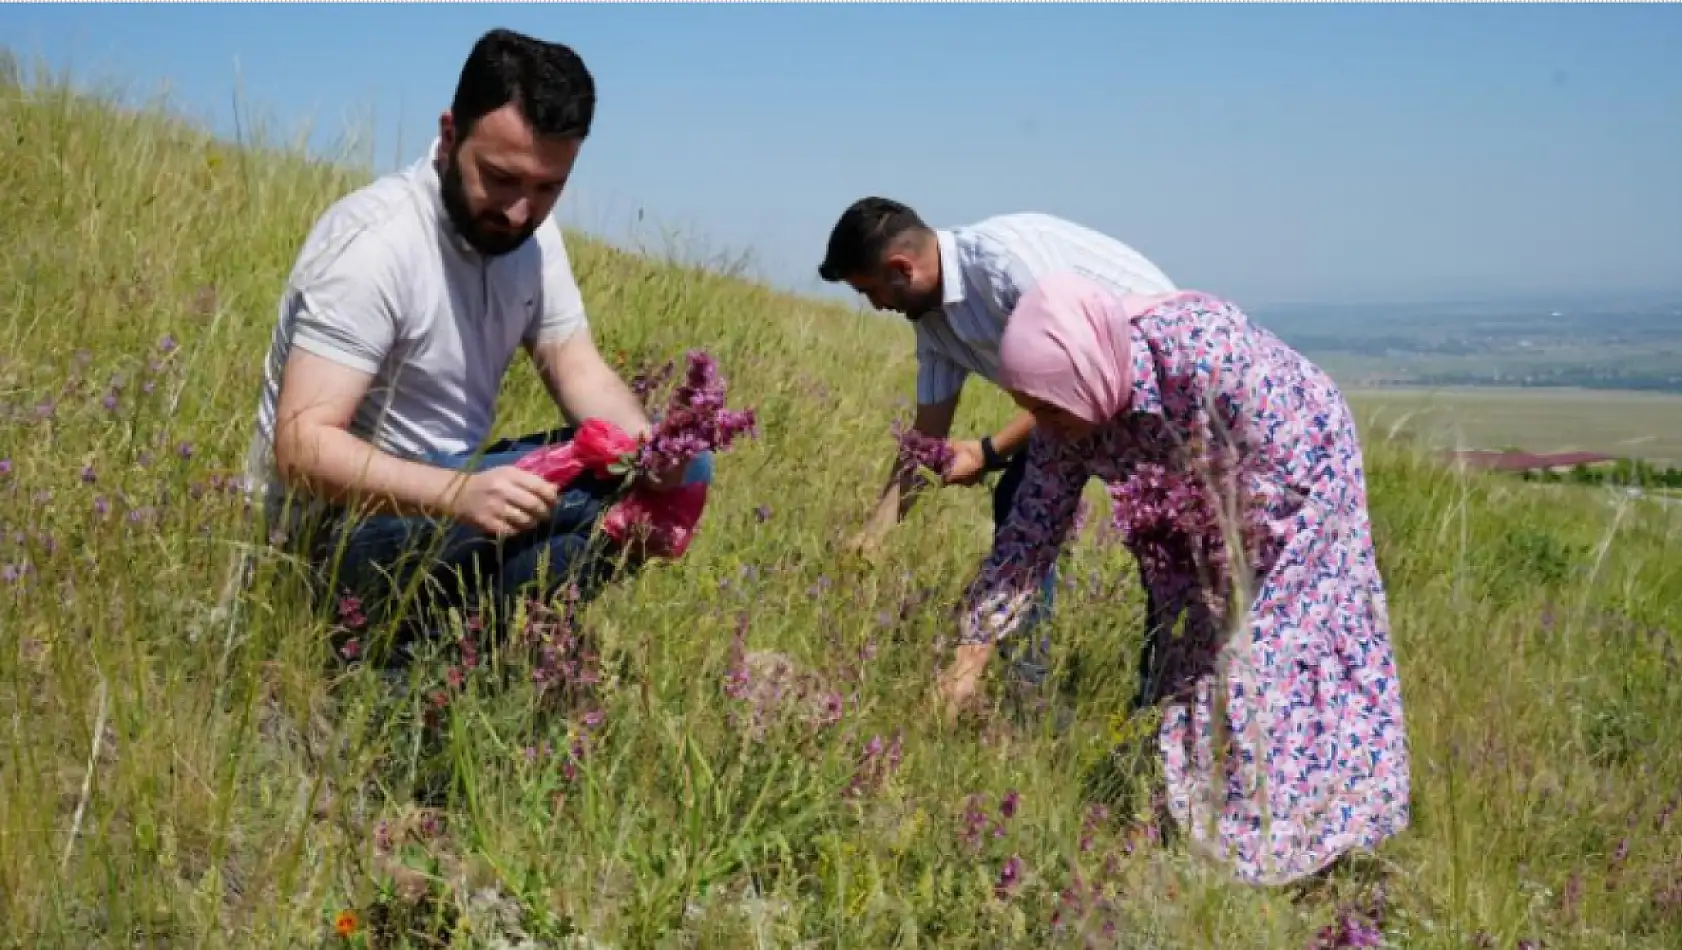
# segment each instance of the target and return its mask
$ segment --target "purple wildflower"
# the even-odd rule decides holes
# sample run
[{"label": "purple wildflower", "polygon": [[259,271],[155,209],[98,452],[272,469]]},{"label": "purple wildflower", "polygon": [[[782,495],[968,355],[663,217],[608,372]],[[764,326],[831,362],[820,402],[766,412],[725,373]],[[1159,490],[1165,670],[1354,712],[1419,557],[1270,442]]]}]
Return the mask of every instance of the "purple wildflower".
[{"label": "purple wildflower", "polygon": [[445,829],[445,817],[436,811],[430,809],[421,814],[420,829],[425,837],[436,838],[442,835]]},{"label": "purple wildflower", "polygon": [[900,767],[902,752],[902,735],[896,728],[890,741],[885,742],[880,735],[873,735],[864,747],[853,778],[844,792],[844,797],[851,799],[879,790],[887,780]]},{"label": "purple wildflower", "polygon": [[730,699],[743,700],[747,698],[751,684],[751,677],[746,664],[745,635],[745,617],[738,625],[731,647],[731,664],[724,678],[724,692]]},{"label": "purple wildflower", "polygon": [[1109,819],[1109,811],[1102,803],[1095,803],[1090,806],[1082,824],[1082,831],[1079,843],[1079,848],[1082,853],[1092,850],[1095,832]]},{"label": "purple wildflower", "polygon": [[993,823],[981,806],[984,799],[980,794],[972,794],[966,799],[964,811],[961,822],[962,827],[959,836],[960,841],[973,851],[980,849],[983,841],[992,829]]},{"label": "purple wildflower", "polygon": [[839,723],[843,717],[845,705],[845,700],[839,693],[831,691],[823,696],[817,718],[816,724],[819,729],[829,728]]},{"label": "purple wildflower", "polygon": [[13,462],[8,458],[0,458],[0,477],[9,477],[13,470]]},{"label": "purple wildflower", "polygon": [[1018,855],[1012,855],[1002,866],[994,889],[995,897],[1001,900],[1005,900],[1012,896],[1017,887],[1020,883],[1023,869],[1023,861]]},{"label": "purple wildflower", "polygon": [[681,468],[703,452],[727,450],[740,435],[756,433],[757,423],[753,409],[737,411],[725,408],[725,381],[717,370],[716,361],[704,351],[694,350],[689,353],[687,378],[672,393],[666,413],[655,426],[652,434],[638,452],[635,465],[642,471],[661,471]]},{"label": "purple wildflower", "polygon": [[[1208,578],[1203,590],[1211,608],[1222,611],[1231,583],[1225,528],[1226,513],[1221,498],[1233,484],[1249,484],[1248,470],[1270,463],[1266,450],[1242,457],[1234,466],[1229,453],[1207,453],[1194,449],[1176,464],[1163,461],[1139,463],[1127,482],[1112,489],[1112,521],[1115,531],[1148,571],[1190,566]],[[1257,498],[1241,496],[1237,534],[1247,556],[1263,563],[1276,553],[1261,546],[1268,538],[1264,507]]]},{"label": "purple wildflower", "polygon": [[340,623],[348,629],[357,629],[365,625],[366,620],[361,601],[358,597],[347,593],[340,596],[337,605],[337,612]]},{"label": "purple wildflower", "polygon": [[1383,945],[1382,926],[1387,908],[1387,897],[1381,888],[1371,893],[1366,901],[1340,907],[1335,923],[1322,927],[1310,945],[1310,950],[1341,950],[1345,948],[1375,948]]},{"label": "purple wildflower", "polygon": [[906,425],[896,422],[891,429],[898,444],[898,459],[901,467],[912,470],[926,469],[942,477],[946,476],[950,471],[955,459],[955,455],[948,440],[929,437]]}]

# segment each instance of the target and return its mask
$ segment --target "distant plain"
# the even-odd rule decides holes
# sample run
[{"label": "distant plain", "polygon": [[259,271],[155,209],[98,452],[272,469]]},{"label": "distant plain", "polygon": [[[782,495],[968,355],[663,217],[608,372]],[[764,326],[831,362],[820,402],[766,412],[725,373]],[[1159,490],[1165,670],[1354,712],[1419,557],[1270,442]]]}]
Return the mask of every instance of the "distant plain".
[{"label": "distant plain", "polygon": [[1520,449],[1532,453],[1589,452],[1644,459],[1657,465],[1682,466],[1682,394],[1563,388],[1475,387],[1351,388],[1349,399],[1369,431],[1400,429],[1431,445],[1447,449]]}]

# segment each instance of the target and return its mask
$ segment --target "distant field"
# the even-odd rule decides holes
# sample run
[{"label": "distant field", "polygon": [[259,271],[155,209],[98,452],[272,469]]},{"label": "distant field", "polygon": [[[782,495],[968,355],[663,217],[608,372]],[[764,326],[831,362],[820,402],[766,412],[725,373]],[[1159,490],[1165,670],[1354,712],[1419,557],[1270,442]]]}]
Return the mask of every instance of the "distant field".
[{"label": "distant field", "polygon": [[1398,424],[1425,440],[1445,447],[1486,448],[1518,447],[1531,452],[1591,451],[1646,459],[1657,464],[1682,465],[1682,395],[1573,389],[1469,387],[1434,389],[1357,389],[1350,392],[1351,401],[1368,429],[1388,430]]}]

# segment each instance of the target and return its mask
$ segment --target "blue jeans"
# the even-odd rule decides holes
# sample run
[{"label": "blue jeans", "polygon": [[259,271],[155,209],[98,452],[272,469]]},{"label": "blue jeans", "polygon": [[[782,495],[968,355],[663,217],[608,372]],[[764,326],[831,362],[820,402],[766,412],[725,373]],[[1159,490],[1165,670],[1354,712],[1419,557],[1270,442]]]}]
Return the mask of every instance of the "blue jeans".
[{"label": "blue jeans", "polygon": [[[413,587],[415,597],[400,612],[424,628],[438,609],[456,608],[467,614],[494,612],[499,626],[523,597],[549,602],[567,584],[577,585],[580,600],[588,600],[613,578],[620,559],[591,536],[596,523],[615,499],[616,480],[603,480],[585,472],[564,490],[547,524],[500,541],[466,525],[423,517],[376,515],[351,525],[329,518],[311,551],[312,567],[331,592],[356,594],[370,623],[390,619]],[[571,440],[573,431],[566,428],[497,442],[480,453],[435,453],[425,461],[460,471],[506,466],[536,448]],[[684,473],[687,484],[712,482],[712,455],[703,452]]]},{"label": "blue jeans", "polygon": [[[1051,663],[1049,638],[1043,637],[1034,638],[1032,631],[1053,612],[1059,574],[1055,562],[1042,583],[1039,597],[1015,635],[997,644],[1000,657],[1008,664],[1012,678],[1024,685],[1038,688],[1049,677]],[[1029,451],[1024,447],[1015,453],[995,486],[992,501],[995,539],[1004,527],[1026,475]],[[1018,654],[1018,637],[1024,649]]]}]

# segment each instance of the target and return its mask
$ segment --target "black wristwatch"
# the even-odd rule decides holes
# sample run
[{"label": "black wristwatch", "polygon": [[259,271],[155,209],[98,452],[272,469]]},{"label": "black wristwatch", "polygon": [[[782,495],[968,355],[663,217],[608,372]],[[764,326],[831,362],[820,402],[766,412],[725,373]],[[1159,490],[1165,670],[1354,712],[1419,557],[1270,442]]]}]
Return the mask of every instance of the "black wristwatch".
[{"label": "black wristwatch", "polygon": [[998,472],[1008,467],[1008,460],[996,451],[991,436],[986,436],[979,440],[983,457],[983,467],[985,472]]}]

